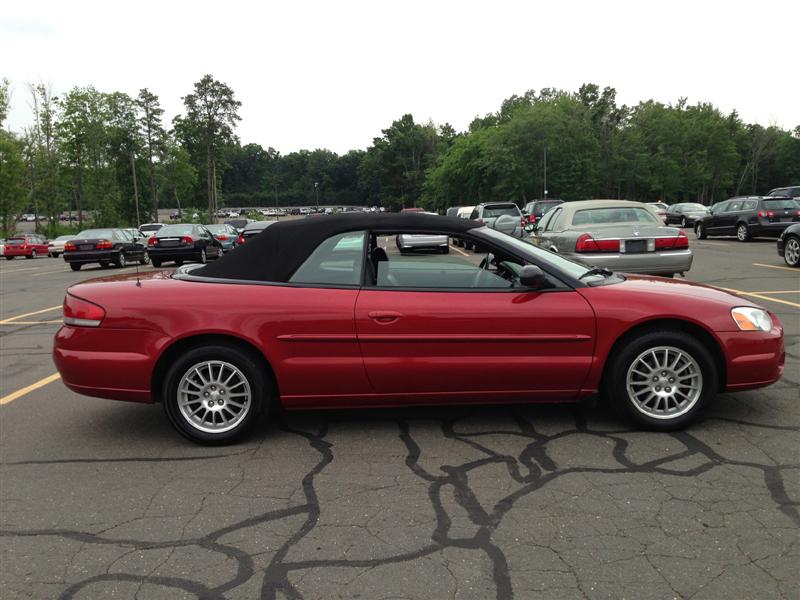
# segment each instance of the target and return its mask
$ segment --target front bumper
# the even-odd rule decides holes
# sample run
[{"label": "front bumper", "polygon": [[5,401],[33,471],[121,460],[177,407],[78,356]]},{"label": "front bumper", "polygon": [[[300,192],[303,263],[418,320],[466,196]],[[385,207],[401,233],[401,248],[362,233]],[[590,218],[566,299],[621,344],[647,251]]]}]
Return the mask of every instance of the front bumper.
[{"label": "front bumper", "polygon": [[94,250],[84,251],[64,252],[63,255],[64,260],[68,263],[81,263],[83,264],[99,262],[111,262],[117,259],[120,250],[108,249],[110,250]]},{"label": "front bumper", "polygon": [[771,332],[717,332],[718,337],[724,348],[727,364],[727,378],[725,391],[739,391],[767,386],[779,380],[784,373],[785,353],[782,327],[775,314],[770,314],[774,325]]},{"label": "front bumper", "polygon": [[656,275],[661,274],[682,273],[690,270],[693,260],[692,250],[679,250],[677,251],[661,251],[631,254],[615,253],[563,253],[565,257],[591,266],[602,267],[619,272]]}]

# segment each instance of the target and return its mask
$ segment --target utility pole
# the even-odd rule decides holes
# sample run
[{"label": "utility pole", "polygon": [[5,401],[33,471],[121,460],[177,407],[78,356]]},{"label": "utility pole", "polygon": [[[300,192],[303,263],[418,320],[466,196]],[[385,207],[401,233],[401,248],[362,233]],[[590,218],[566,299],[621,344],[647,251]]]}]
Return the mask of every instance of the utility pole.
[{"label": "utility pole", "polygon": [[[136,211],[137,227],[141,225],[139,208],[138,186],[137,182],[134,153],[131,153],[131,162],[133,182],[134,193],[135,207]],[[157,220],[157,213],[156,215],[156,222]]]},{"label": "utility pole", "polygon": [[319,182],[314,182],[315,199],[316,207],[319,208],[318,192]]},{"label": "utility pole", "polygon": [[544,198],[546,201],[548,192],[547,187],[547,149],[545,145],[544,152]]}]

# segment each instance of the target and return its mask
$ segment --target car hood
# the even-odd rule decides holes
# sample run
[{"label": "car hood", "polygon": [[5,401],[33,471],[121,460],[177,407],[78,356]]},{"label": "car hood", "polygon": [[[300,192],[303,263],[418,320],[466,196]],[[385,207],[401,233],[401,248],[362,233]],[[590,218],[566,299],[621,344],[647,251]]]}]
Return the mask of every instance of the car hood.
[{"label": "car hood", "polygon": [[734,291],[685,280],[660,277],[632,275],[625,275],[625,282],[604,287],[612,288],[617,287],[629,293],[644,293],[668,296],[672,303],[679,304],[678,300],[686,298],[695,299],[721,305],[730,308],[741,306],[755,306],[763,309],[764,307],[757,304],[740,295]]},{"label": "car hood", "polygon": [[624,224],[589,225],[574,227],[570,230],[576,233],[588,233],[594,238],[627,238],[676,237],[680,230],[676,227],[656,225],[626,223]]}]

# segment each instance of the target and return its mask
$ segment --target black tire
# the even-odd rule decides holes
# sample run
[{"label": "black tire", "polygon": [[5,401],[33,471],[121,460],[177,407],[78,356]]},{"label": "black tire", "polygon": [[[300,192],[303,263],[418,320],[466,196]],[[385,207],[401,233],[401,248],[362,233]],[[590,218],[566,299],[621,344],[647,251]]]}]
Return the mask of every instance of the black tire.
[{"label": "black tire", "polygon": [[[218,445],[231,444],[245,436],[269,406],[272,387],[258,359],[249,353],[232,346],[221,344],[214,344],[195,347],[181,354],[170,367],[164,379],[162,390],[162,402],[169,421],[178,432],[191,441],[204,445]],[[178,397],[178,386],[184,376],[190,374],[195,366],[206,361],[221,361],[233,366],[242,374],[250,388],[250,403],[247,414],[232,428],[220,433],[207,432],[200,429],[181,412]]]},{"label": "black tire", "polygon": [[685,216],[681,218],[681,225],[684,229],[685,228],[689,225],[688,224],[686,217]]},{"label": "black tire", "polygon": [[751,237],[749,229],[746,223],[739,223],[737,226],[737,232],[736,230],[737,239],[741,242],[745,242],[750,241]]},{"label": "black tire", "polygon": [[8,260],[12,260],[16,257],[14,256],[6,256],[5,258]]},{"label": "black tire", "polygon": [[162,264],[161,260],[157,259],[151,259],[151,263],[154,268],[161,268]]},{"label": "black tire", "polygon": [[145,250],[143,253],[142,258],[138,262],[142,265],[146,265],[150,263],[150,258],[148,252]]},{"label": "black tire", "polygon": [[58,258],[60,254],[57,252],[53,252],[52,254],[51,252],[51,257],[56,259]]},{"label": "black tire", "polygon": [[113,262],[120,268],[125,268],[127,265],[127,259],[123,251],[121,249],[118,254],[117,259]]},{"label": "black tire", "polygon": [[793,235],[788,235],[784,241],[784,260],[787,266],[796,268],[800,266],[800,237]]},{"label": "black tire", "polygon": [[110,262],[106,261],[104,261],[99,263],[101,268],[104,269],[106,269],[110,267]]},{"label": "black tire", "polygon": [[205,248],[202,248],[199,255],[199,259],[198,259],[201,264],[206,264],[207,262],[207,254]]},{"label": "black tire", "polygon": [[703,240],[707,238],[707,235],[705,227],[702,223],[696,223],[694,228],[697,239]]},{"label": "black tire", "polygon": [[70,268],[74,271],[78,271],[81,269],[82,265],[83,264],[77,263],[68,263],[70,264]]},{"label": "black tire", "polygon": [[[715,363],[708,349],[695,338],[681,331],[653,330],[642,334],[626,342],[622,348],[608,362],[604,377],[604,392],[617,412],[643,429],[659,431],[670,431],[682,429],[699,419],[715,397],[718,389],[718,375]],[[690,356],[699,370],[702,381],[699,394],[684,410],[675,412],[677,416],[661,418],[655,417],[638,408],[628,391],[627,382],[628,370],[650,349],[658,347],[670,347]],[[662,384],[669,385],[669,380],[665,379]],[[670,389],[665,387],[664,392]]]},{"label": "black tire", "polygon": [[26,256],[26,259],[35,259],[37,258],[37,254],[35,249],[33,250],[32,250],[30,255]]},{"label": "black tire", "polygon": [[175,260],[174,263],[177,266],[182,266],[184,261],[181,259],[177,259],[179,260]]}]

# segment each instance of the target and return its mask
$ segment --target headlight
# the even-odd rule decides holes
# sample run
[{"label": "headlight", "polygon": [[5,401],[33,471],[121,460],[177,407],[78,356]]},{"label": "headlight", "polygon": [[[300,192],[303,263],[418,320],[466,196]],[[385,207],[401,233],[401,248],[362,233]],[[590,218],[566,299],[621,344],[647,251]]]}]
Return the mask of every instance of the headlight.
[{"label": "headlight", "polygon": [[731,314],[739,329],[745,331],[762,331],[769,332],[772,328],[772,321],[768,313],[764,310],[752,307],[736,307],[731,310]]}]

